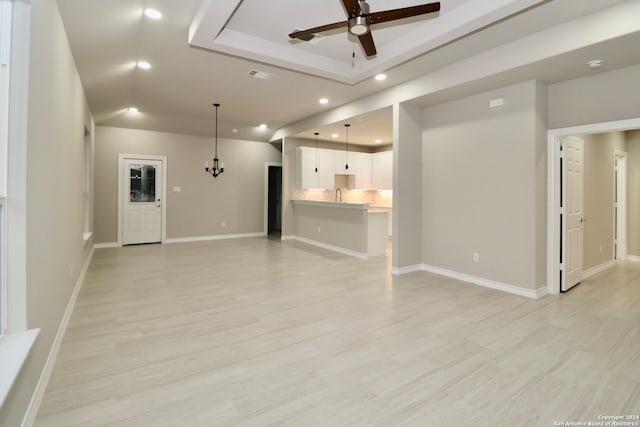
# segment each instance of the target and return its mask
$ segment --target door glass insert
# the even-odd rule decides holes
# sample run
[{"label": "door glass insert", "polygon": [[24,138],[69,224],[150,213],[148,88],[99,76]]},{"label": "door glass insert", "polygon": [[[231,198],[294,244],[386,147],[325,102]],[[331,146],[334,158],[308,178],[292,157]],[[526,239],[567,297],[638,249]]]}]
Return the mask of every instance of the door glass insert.
[{"label": "door glass insert", "polygon": [[156,167],[149,165],[131,165],[129,169],[130,173],[130,203],[142,203],[155,202],[156,195],[155,192],[156,187],[155,183],[156,175]]}]

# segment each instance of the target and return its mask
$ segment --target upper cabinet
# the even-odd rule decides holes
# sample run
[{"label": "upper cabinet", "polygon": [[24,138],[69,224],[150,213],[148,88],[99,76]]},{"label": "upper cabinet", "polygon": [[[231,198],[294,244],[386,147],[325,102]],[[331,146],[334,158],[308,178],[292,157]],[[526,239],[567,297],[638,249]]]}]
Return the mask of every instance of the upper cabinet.
[{"label": "upper cabinet", "polygon": [[334,189],[335,172],[334,157],[332,150],[326,150],[304,147],[298,147],[296,151],[296,187],[303,189]]},{"label": "upper cabinet", "polygon": [[355,169],[355,189],[370,189],[375,188],[372,184],[371,180],[372,174],[372,161],[371,154],[367,153],[352,153],[353,158],[352,163],[354,163]]},{"label": "upper cabinet", "polygon": [[391,190],[393,187],[393,151],[387,151],[372,154],[372,165],[371,186],[374,188],[384,190]]},{"label": "upper cabinet", "polygon": [[[297,147],[296,152],[296,187],[302,189],[335,189],[335,174],[348,175],[353,175],[355,179],[349,180],[355,184],[353,189],[392,189],[392,152],[370,153],[351,152],[347,153],[342,150],[317,149],[310,147]],[[316,166],[319,171],[315,172]],[[348,169],[344,166],[349,165]]]},{"label": "upper cabinet", "polygon": [[[328,150],[333,152],[334,157],[335,171],[336,174],[343,174],[347,175],[351,174],[355,174],[355,168],[354,155],[355,153],[351,152],[347,153],[346,150]],[[348,170],[347,166],[348,164]]]}]

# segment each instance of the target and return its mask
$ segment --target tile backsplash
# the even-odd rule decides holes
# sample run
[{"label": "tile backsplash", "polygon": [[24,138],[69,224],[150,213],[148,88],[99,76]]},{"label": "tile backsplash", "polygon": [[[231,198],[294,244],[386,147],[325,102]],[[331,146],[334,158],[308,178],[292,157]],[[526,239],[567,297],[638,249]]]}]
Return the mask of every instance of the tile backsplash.
[{"label": "tile backsplash", "polygon": [[[370,205],[377,206],[392,207],[392,190],[342,190],[342,201],[356,203],[369,203]],[[294,189],[291,199],[298,200],[332,201],[336,201],[336,190],[308,190]]]}]

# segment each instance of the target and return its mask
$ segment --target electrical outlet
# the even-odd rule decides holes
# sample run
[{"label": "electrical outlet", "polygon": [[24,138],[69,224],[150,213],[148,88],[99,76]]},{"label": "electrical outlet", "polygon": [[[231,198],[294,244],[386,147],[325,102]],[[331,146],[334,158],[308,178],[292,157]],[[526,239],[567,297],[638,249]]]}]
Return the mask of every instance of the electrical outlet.
[{"label": "electrical outlet", "polygon": [[600,253],[603,253],[603,245],[600,245],[600,249],[599,247],[600,250]]},{"label": "electrical outlet", "polygon": [[222,221],[221,225],[223,229],[224,228],[226,227],[226,221]]},{"label": "electrical outlet", "polygon": [[318,227],[317,230],[318,233],[321,233],[321,227]]},{"label": "electrical outlet", "polygon": [[72,263],[70,266],[70,277],[73,277],[74,273],[74,266]]},{"label": "electrical outlet", "polygon": [[479,254],[478,252],[474,252],[473,255],[473,261],[475,262],[479,262]]}]

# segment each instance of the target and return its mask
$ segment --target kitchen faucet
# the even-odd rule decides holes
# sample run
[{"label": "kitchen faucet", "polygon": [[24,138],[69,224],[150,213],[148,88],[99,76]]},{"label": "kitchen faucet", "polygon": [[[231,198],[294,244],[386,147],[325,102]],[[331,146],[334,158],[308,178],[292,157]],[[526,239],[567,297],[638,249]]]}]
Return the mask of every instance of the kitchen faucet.
[{"label": "kitchen faucet", "polygon": [[336,189],[335,200],[337,202],[342,202],[342,192],[340,188],[338,188]]}]

